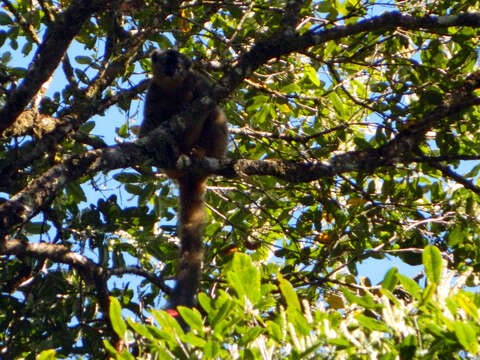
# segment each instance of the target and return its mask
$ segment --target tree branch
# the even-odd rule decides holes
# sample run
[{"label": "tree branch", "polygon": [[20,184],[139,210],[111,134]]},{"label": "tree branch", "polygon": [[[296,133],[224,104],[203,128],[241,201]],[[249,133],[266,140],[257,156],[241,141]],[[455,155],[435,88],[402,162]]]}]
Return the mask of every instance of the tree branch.
[{"label": "tree branch", "polygon": [[147,271],[139,267],[133,266],[129,266],[122,268],[114,268],[105,270],[91,260],[82,255],[71,251],[66,247],[62,245],[46,243],[36,243],[26,242],[14,239],[6,241],[3,246],[0,244],[0,254],[5,255],[26,256],[38,259],[47,259],[56,263],[60,263],[69,265],[76,269],[84,278],[88,283],[94,283],[97,277],[103,277],[107,278],[111,276],[117,276],[125,274],[134,274],[146,278],[166,293],[170,293],[171,289],[163,283],[162,279]]},{"label": "tree branch", "polygon": [[67,10],[57,16],[56,22],[47,28],[42,44],[38,48],[31,66],[22,82],[10,95],[7,102],[0,111],[0,133],[10,126],[24,109],[39,90],[44,82],[48,80],[57,67],[71,42],[75,36],[79,33],[83,25],[89,18],[93,14],[111,4],[113,0],[108,1],[98,0],[75,0]]},{"label": "tree branch", "polygon": [[464,161],[480,160],[480,155],[475,155],[457,154],[453,154],[451,155],[429,156],[419,156],[413,157],[412,156],[411,161],[416,162],[425,162],[429,163],[433,162],[452,161],[457,161],[466,160]]},{"label": "tree branch", "polygon": [[67,159],[50,169],[9,200],[0,205],[0,239],[10,232],[14,227],[24,223],[36,214],[42,206],[46,206],[65,185],[69,181],[73,181],[83,176],[94,174],[99,171],[107,171],[119,168],[131,167],[145,162],[149,159],[157,166],[166,169],[176,169],[205,175],[216,174],[231,177],[243,175],[271,175],[293,183],[308,182],[324,177],[330,177],[348,172],[360,171],[371,172],[379,167],[411,162],[413,151],[424,137],[425,133],[445,117],[459,113],[474,105],[480,105],[480,97],[475,97],[470,93],[480,86],[480,71],[471,75],[447,96],[441,104],[423,118],[416,121],[412,125],[401,132],[394,139],[379,147],[366,150],[347,152],[333,157],[326,161],[313,160],[298,162],[278,159],[266,160],[220,160],[211,158],[191,159],[177,163],[178,153],[173,139],[184,132],[185,120],[197,118],[198,114],[206,114],[216,105],[207,97],[198,100],[186,111],[178,115],[135,143],[126,143],[89,151]]},{"label": "tree branch", "polygon": [[132,274],[140,276],[145,278],[162,290],[164,293],[169,294],[171,293],[171,288],[166,285],[161,277],[156,276],[156,275],[145,270],[140,267],[136,266],[128,266],[123,268],[113,268],[108,270],[108,275],[118,276],[126,274]]},{"label": "tree branch", "polygon": [[298,135],[278,134],[256,130],[251,129],[247,127],[237,128],[233,128],[229,129],[229,133],[244,136],[256,138],[278,139],[290,142],[296,142],[304,144],[311,140],[324,135],[337,131],[342,130],[353,124],[342,124],[316,133],[311,135]]},{"label": "tree branch", "polygon": [[103,268],[94,263],[93,261],[81,255],[71,251],[63,245],[46,243],[33,243],[14,239],[0,242],[0,254],[6,255],[27,256],[39,259],[48,259],[54,262],[59,263],[67,264],[75,268],[86,282],[95,286],[96,294],[100,307],[102,313],[106,320],[106,325],[110,330],[116,343],[119,339],[111,327],[109,316],[109,302],[106,273]]},{"label": "tree branch", "polygon": [[444,176],[449,177],[451,178],[465,187],[465,188],[470,190],[476,193],[476,194],[480,194],[480,187],[479,187],[475,185],[470,181],[465,178],[454,171],[449,167],[445,165],[437,163],[429,163],[429,165],[441,171]]},{"label": "tree branch", "polygon": [[398,12],[390,12],[367,19],[354,24],[346,25],[340,25],[321,31],[315,28],[301,35],[290,31],[279,30],[266,39],[260,41],[252,47],[252,49],[240,57],[233,69],[228,75],[221,79],[220,84],[215,90],[215,100],[221,100],[229,94],[228,89],[236,88],[245,78],[250,76],[257,68],[271,59],[280,57],[289,53],[303,51],[312,46],[323,44],[329,41],[336,41],[342,38],[372,31],[377,32],[388,31],[400,28],[413,30],[418,29],[435,29],[461,26],[480,27],[480,13],[465,13],[440,17],[427,15],[423,17],[404,15]]},{"label": "tree branch", "polygon": [[147,89],[151,80],[145,79],[135,86],[129,89],[119,91],[102,99],[95,109],[81,108],[75,104],[63,111],[66,113],[71,113],[75,111],[78,115],[72,115],[56,118],[57,124],[54,130],[42,136],[41,139],[35,140],[31,149],[20,158],[6,159],[0,165],[0,173],[4,176],[0,181],[0,187],[7,186],[10,182],[15,181],[21,169],[28,167],[36,160],[42,157],[70,133],[74,132],[80,125],[84,123],[93,116],[95,112],[102,112],[106,110],[123,99],[132,99],[136,97]]},{"label": "tree branch", "polygon": [[14,239],[6,241],[4,244],[0,244],[0,253],[4,255],[24,255],[38,259],[42,259],[46,258],[54,262],[66,264],[70,265],[79,271],[79,273],[85,276],[89,283],[97,276],[103,273],[103,271],[99,266],[89,259],[81,255],[71,251],[67,247],[58,244],[42,243],[33,243]]},{"label": "tree branch", "polygon": [[16,9],[9,0],[3,0],[2,1],[5,5],[5,6],[14,16],[16,20],[20,25],[24,31],[36,44],[40,44],[40,40],[34,30],[34,28]]},{"label": "tree branch", "polygon": [[26,222],[38,212],[40,207],[46,206],[65,185],[67,182],[75,180],[82,176],[94,173],[103,169],[108,170],[119,168],[128,167],[146,160],[145,154],[142,154],[142,147],[132,144],[123,144],[115,146],[89,151],[77,156],[70,157],[63,162],[51,168],[10,199],[0,205],[0,239],[4,235],[11,231],[14,227]]}]

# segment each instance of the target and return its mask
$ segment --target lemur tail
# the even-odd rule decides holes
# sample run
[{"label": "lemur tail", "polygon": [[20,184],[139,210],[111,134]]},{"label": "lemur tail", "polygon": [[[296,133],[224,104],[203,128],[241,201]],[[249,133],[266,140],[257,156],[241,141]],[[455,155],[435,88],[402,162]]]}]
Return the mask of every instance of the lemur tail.
[{"label": "lemur tail", "polygon": [[179,260],[179,265],[176,277],[176,284],[171,297],[170,304],[175,309],[178,305],[192,307],[196,304],[194,300],[198,289],[203,259],[203,233],[205,222],[205,208],[203,199],[205,191],[206,177],[202,177],[189,175],[185,175],[178,179],[180,198],[179,233],[181,244],[181,248]]}]

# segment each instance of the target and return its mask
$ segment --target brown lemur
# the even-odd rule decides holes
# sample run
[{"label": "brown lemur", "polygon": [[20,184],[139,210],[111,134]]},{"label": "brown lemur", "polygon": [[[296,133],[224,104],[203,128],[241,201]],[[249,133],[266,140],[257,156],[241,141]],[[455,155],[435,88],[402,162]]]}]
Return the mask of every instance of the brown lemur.
[{"label": "brown lemur", "polygon": [[[159,125],[185,110],[195,100],[211,94],[212,87],[205,77],[193,71],[191,59],[175,50],[154,51],[151,58],[153,78],[146,97],[144,112],[144,118],[139,131],[139,137],[144,136]],[[170,297],[170,306],[174,309],[179,305],[191,307],[195,305],[194,299],[199,286],[203,257],[203,244],[202,240],[205,220],[204,196],[207,176],[172,170],[165,173],[171,178],[175,179],[179,186],[179,201],[178,232],[181,244],[178,270],[176,276],[176,285]],[[224,157],[228,142],[227,125],[225,116],[221,108],[217,107],[205,116],[200,116],[187,121],[185,133],[176,136],[175,143],[181,154],[212,157],[220,159]]]}]

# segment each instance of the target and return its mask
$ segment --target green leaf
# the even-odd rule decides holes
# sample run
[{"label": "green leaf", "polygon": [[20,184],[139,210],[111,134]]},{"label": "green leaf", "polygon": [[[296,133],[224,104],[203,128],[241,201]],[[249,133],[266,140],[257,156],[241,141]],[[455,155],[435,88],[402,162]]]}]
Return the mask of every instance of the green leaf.
[{"label": "green leaf", "polygon": [[89,134],[95,127],[95,122],[93,121],[89,121],[85,123],[79,128],[79,131],[84,134]]},{"label": "green leaf", "polygon": [[110,297],[110,307],[109,311],[110,319],[113,329],[118,336],[123,339],[125,335],[127,327],[126,328],[126,323],[124,321],[121,316],[121,308],[120,304],[116,298],[112,297]]},{"label": "green leaf", "polygon": [[165,311],[161,310],[152,310],[152,313],[159,324],[162,330],[168,335],[170,339],[175,340],[174,334],[182,334],[184,333],[181,327],[175,319],[169,314]]},{"label": "green leaf", "polygon": [[210,340],[205,344],[204,349],[203,355],[205,358],[206,359],[212,359],[216,358],[217,355],[220,350],[220,346],[218,342],[216,341]]},{"label": "green leaf", "polygon": [[422,304],[428,302],[433,296],[435,292],[436,288],[436,284],[434,283],[429,283],[426,287],[422,294],[421,301]]},{"label": "green leaf", "polygon": [[37,355],[35,359],[38,360],[55,360],[56,358],[56,354],[55,350],[49,349],[51,350],[46,350],[42,351],[39,355]]},{"label": "green leaf", "polygon": [[205,346],[206,342],[205,340],[195,335],[191,332],[189,332],[183,336],[181,337],[182,341],[189,344],[193,346],[202,348]]},{"label": "green leaf", "polygon": [[212,298],[202,292],[198,294],[198,301],[203,310],[208,314],[210,314],[212,311]]},{"label": "green leaf", "polygon": [[192,330],[196,330],[201,331],[203,327],[203,321],[200,313],[196,309],[192,309],[182,306],[178,306],[177,309],[185,322],[190,326]]},{"label": "green leaf", "polygon": [[71,182],[67,184],[65,188],[67,192],[73,199],[76,203],[82,202],[87,200],[86,196],[83,190],[79,184],[75,182]]},{"label": "green leaf", "polygon": [[261,299],[260,288],[260,271],[252,262],[251,257],[242,253],[235,253],[232,263],[232,270],[227,273],[227,279],[229,284],[236,292],[240,300],[243,301],[244,297],[248,298],[252,304],[256,304]]},{"label": "green leaf", "polygon": [[154,340],[154,338],[153,336],[146,326],[142,324],[140,324],[134,321],[129,318],[127,318],[127,322],[130,327],[138,334],[149,340]]},{"label": "green leaf", "polygon": [[450,246],[455,246],[463,241],[463,240],[465,236],[461,227],[460,226],[456,226],[448,235],[447,240],[447,245]]},{"label": "green leaf", "polygon": [[113,355],[117,355],[118,353],[114,347],[113,346],[108,340],[103,340],[103,344],[106,349]]},{"label": "green leaf", "polygon": [[389,332],[389,330],[387,326],[383,323],[382,322],[370,317],[366,316],[362,314],[357,314],[355,317],[359,324],[365,327],[370,330],[375,331]]},{"label": "green leaf", "polygon": [[450,298],[446,298],[445,300],[447,308],[448,308],[451,314],[451,315],[455,315],[457,313],[458,305],[454,300],[455,299]]},{"label": "green leaf", "polygon": [[117,360],[135,360],[135,358],[131,355],[129,351],[125,349],[119,354],[117,354]]},{"label": "green leaf", "polygon": [[351,346],[350,342],[344,338],[342,337],[338,337],[340,338],[328,338],[326,342],[328,344],[330,344],[338,347],[347,348]]},{"label": "green leaf", "polygon": [[137,183],[141,182],[141,177],[139,174],[127,172],[120,172],[122,173],[114,174],[113,177],[114,179],[119,182],[124,183]]},{"label": "green leaf", "polygon": [[414,335],[410,334],[404,339],[400,345],[400,359],[413,359],[416,352],[417,347],[417,343],[416,338]]},{"label": "green leaf", "polygon": [[142,186],[139,186],[130,184],[126,184],[125,186],[125,190],[131,194],[136,195],[142,195],[143,191],[144,191]]},{"label": "green leaf", "polygon": [[323,346],[324,345],[320,342],[309,347],[304,351],[300,354],[299,353],[299,358],[302,359],[316,358],[314,355],[319,347]]},{"label": "green leaf", "polygon": [[50,228],[50,224],[43,222],[28,222],[24,227],[26,233],[31,234],[40,234],[48,232]]},{"label": "green leaf", "polygon": [[253,327],[248,329],[241,335],[243,335],[238,341],[238,345],[242,346],[242,347],[247,345],[251,342],[258,338],[258,336],[264,332],[263,328],[257,327]]},{"label": "green leaf", "polygon": [[477,321],[479,321],[479,309],[470,297],[466,295],[462,292],[460,292],[454,298],[456,305],[460,306],[466,313]]},{"label": "green leaf", "polygon": [[13,23],[11,18],[8,14],[4,12],[0,12],[0,25],[9,25]]},{"label": "green leaf", "polygon": [[345,306],[344,299],[341,295],[341,294],[334,292],[332,292],[325,296],[325,301],[327,302],[331,309],[343,309]]},{"label": "green leaf", "polygon": [[429,245],[425,247],[422,257],[423,265],[424,265],[428,281],[432,283],[438,284],[440,282],[442,269],[442,257],[440,252],[438,248],[434,246]]},{"label": "green leaf", "polygon": [[382,288],[390,291],[394,291],[393,290],[398,282],[397,273],[398,275],[398,269],[395,267],[389,270],[386,274],[381,284]]},{"label": "green leaf", "polygon": [[449,59],[448,64],[447,66],[452,69],[457,69],[457,68],[465,66],[465,64],[468,64],[471,60],[476,58],[475,54],[475,50],[473,48],[465,46],[463,49],[455,53],[453,57]]},{"label": "green leaf", "polygon": [[82,71],[78,69],[75,69],[74,72],[78,79],[83,83],[88,85],[90,82],[90,81],[87,75]]},{"label": "green leaf", "polygon": [[287,309],[287,317],[288,321],[292,323],[298,335],[304,336],[308,336],[311,332],[313,330],[311,326],[310,327],[304,315],[300,312],[295,310]]},{"label": "green leaf", "polygon": [[82,56],[80,55],[75,57],[75,61],[80,64],[87,65],[88,65],[92,62],[92,58],[87,56]]},{"label": "green leaf", "polygon": [[270,336],[276,341],[280,343],[282,342],[282,337],[283,339],[282,332],[280,326],[276,323],[270,320],[266,322],[267,328],[267,330]]},{"label": "green leaf", "polygon": [[[123,138],[128,138],[129,136],[129,128],[128,123],[123,124],[120,128],[116,128],[116,131],[119,136]],[[127,109],[125,109],[123,110],[128,110],[129,106]]]},{"label": "green leaf", "polygon": [[29,41],[26,43],[25,44],[22,49],[22,53],[25,57],[26,56],[30,53],[33,48],[33,43]]},{"label": "green leaf", "polygon": [[238,273],[232,271],[232,272],[227,273],[227,278],[229,286],[234,289],[238,298],[242,301],[243,301],[246,295],[246,290],[244,284],[240,279],[240,277]]},{"label": "green leaf", "polygon": [[455,321],[454,325],[455,333],[459,342],[463,346],[465,350],[473,354],[477,354],[478,350],[478,342],[475,330],[470,323],[461,321]]},{"label": "green leaf", "polygon": [[296,93],[301,91],[301,87],[297,84],[293,83],[291,83],[287,85],[282,87],[280,90],[282,93],[292,94],[290,93]]},{"label": "green leaf", "polygon": [[279,281],[279,285],[281,292],[285,299],[287,304],[287,309],[290,310],[296,310],[300,312],[301,312],[301,308],[299,300],[295,291],[292,285],[279,274],[278,275]]},{"label": "green leaf", "polygon": [[342,288],[342,291],[345,297],[350,303],[354,303],[359,305],[368,309],[381,308],[382,308],[382,305],[375,302],[370,294],[366,293],[364,296],[360,297],[354,294],[350,291],[348,289]]},{"label": "green leaf", "polygon": [[311,81],[315,86],[320,86],[320,82],[318,78],[316,70],[311,66],[307,64],[305,64],[304,67],[304,73],[305,77]]},{"label": "green leaf", "polygon": [[[6,31],[0,30],[0,47],[3,46],[3,45],[8,37],[8,33]],[[0,63],[4,63],[5,62],[5,58],[9,58],[8,57],[9,52],[4,52],[0,57]]]},{"label": "green leaf", "polygon": [[233,307],[234,306],[234,302],[230,299],[226,297],[222,299],[218,299],[222,302],[219,308],[216,312],[212,312],[212,320],[209,322],[215,325],[225,318],[230,311]]},{"label": "green leaf", "polygon": [[335,92],[331,92],[328,96],[328,98],[332,103],[336,112],[341,116],[344,114],[345,109],[345,105],[342,98],[340,98],[338,94]]},{"label": "green leaf", "polygon": [[176,341],[178,333],[176,335],[170,328],[169,331],[165,331],[157,327],[153,326],[147,326],[150,331],[154,337],[155,339],[164,340],[172,343]]},{"label": "green leaf", "polygon": [[418,300],[420,297],[422,292],[422,288],[413,280],[401,274],[397,274],[397,276],[405,291]]}]

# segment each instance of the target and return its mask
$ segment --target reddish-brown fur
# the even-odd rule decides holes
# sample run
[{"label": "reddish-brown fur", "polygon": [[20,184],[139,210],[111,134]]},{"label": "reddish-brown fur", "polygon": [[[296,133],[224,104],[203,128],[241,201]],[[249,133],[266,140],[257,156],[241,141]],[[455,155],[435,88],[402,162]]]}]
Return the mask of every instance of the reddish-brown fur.
[{"label": "reddish-brown fur", "polygon": [[[139,136],[143,136],[161,124],[185,109],[195,100],[210,93],[212,87],[205,78],[191,70],[191,60],[173,49],[161,52],[155,52],[152,56],[152,68],[154,76],[146,98],[144,119],[140,128]],[[176,278],[177,283],[171,296],[170,305],[174,308],[179,305],[193,307],[194,303],[194,298],[198,289],[203,257],[203,244],[202,240],[205,218],[205,212],[203,199],[207,177],[173,171],[168,171],[166,175],[176,179],[179,185],[180,203],[178,232],[181,242],[179,265]],[[219,158],[223,158],[227,147],[227,126],[224,114],[219,107],[206,116],[187,122],[185,133],[178,136],[176,140],[179,150],[183,153],[188,155],[194,153],[198,155]]]}]

